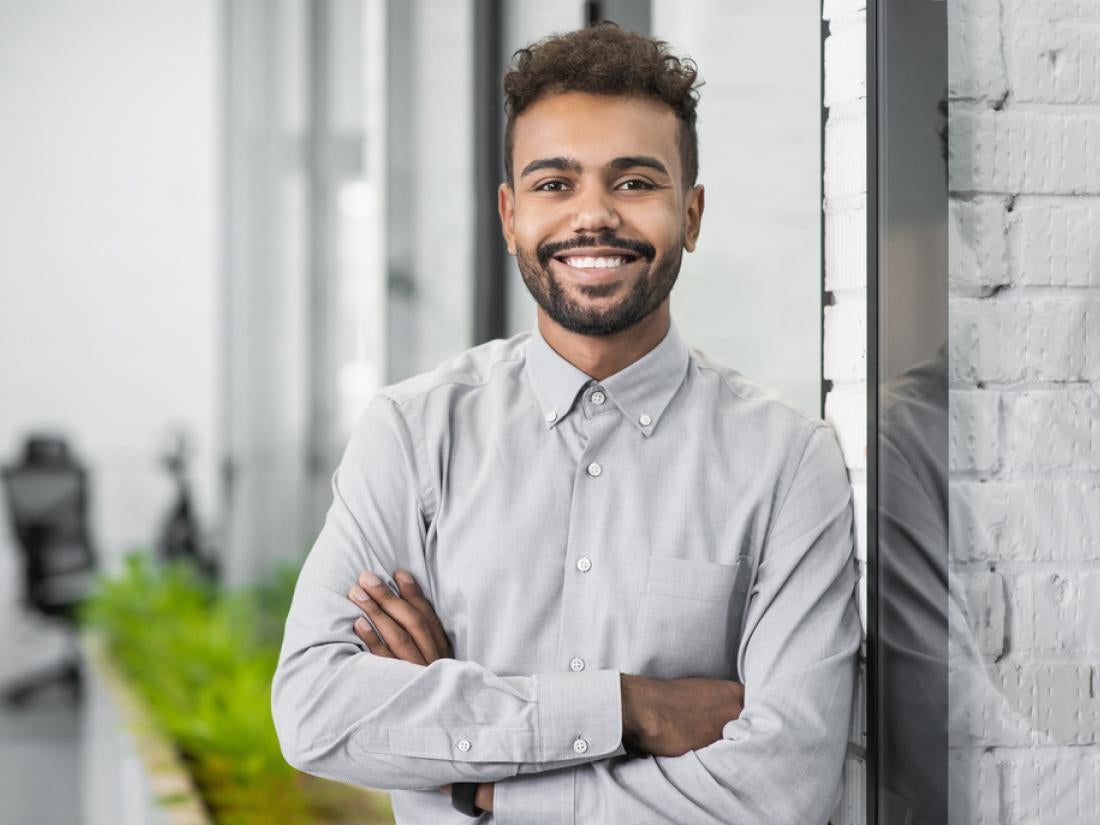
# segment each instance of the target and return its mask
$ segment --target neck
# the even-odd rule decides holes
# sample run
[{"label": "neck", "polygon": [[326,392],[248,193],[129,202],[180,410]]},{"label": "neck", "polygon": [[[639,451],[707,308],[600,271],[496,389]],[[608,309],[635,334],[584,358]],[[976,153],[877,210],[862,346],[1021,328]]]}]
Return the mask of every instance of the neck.
[{"label": "neck", "polygon": [[668,332],[670,325],[669,303],[667,298],[660,306],[631,328],[609,335],[586,335],[573,332],[557,324],[539,307],[537,317],[539,331],[551,348],[581,371],[598,381],[615,374],[641,358],[657,346]]}]

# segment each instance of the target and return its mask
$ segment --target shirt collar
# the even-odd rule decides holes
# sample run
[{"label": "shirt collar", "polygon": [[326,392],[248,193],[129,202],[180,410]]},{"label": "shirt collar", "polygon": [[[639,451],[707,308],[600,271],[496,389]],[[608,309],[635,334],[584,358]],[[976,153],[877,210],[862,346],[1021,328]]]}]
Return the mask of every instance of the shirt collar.
[{"label": "shirt collar", "polygon": [[[670,323],[669,331],[659,344],[647,354],[624,369],[600,382],[607,395],[642,434],[648,437],[656,427],[667,406],[685,379],[690,358],[689,349],[680,337],[674,323]],[[586,385],[594,382],[592,378],[570,363],[549,346],[536,327],[529,340],[527,348],[526,365],[547,429],[553,428],[573,409],[577,396]]]}]

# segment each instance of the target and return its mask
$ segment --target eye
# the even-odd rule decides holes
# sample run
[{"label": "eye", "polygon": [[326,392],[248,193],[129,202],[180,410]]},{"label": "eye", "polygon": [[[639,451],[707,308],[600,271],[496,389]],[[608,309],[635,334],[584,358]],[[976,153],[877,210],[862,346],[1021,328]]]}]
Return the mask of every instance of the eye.
[{"label": "eye", "polygon": [[629,191],[636,191],[653,190],[658,187],[651,182],[644,179],[636,178],[624,180],[617,187]]},{"label": "eye", "polygon": [[534,187],[534,191],[555,192],[565,191],[567,185],[565,181],[558,179],[552,179],[539,183]]}]

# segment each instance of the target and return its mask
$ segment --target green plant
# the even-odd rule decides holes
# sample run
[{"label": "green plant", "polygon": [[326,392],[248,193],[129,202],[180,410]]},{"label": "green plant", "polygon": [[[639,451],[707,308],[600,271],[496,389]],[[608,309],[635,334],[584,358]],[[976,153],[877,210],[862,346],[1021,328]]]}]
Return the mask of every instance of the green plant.
[{"label": "green plant", "polygon": [[270,686],[295,578],[294,569],[280,568],[270,579],[253,587],[219,594],[184,566],[158,567],[139,554],[128,558],[120,577],[102,580],[84,611],[84,620],[103,634],[109,655],[149,709],[152,719],[179,748],[216,821],[228,825],[356,821],[364,823],[393,822],[386,798],[299,774],[283,760],[270,715]]}]

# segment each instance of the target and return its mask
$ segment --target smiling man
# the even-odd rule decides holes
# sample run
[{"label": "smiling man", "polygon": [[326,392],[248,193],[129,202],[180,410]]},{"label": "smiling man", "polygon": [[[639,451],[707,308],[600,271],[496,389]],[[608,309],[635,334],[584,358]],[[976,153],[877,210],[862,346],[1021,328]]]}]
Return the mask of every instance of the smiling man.
[{"label": "smiling man", "polygon": [[504,82],[508,127],[499,209],[505,239],[538,306],[536,330],[475,348],[429,373],[382,390],[363,413],[333,480],[334,504],[300,575],[273,687],[273,714],[287,760],[310,773],[390,791],[398,824],[459,823],[476,816],[501,825],[663,823],[825,823],[839,793],[859,642],[849,487],[833,433],[685,344],[670,319],[670,297],[684,252],[694,250],[700,231],[705,191],[697,183],[695,66],[669,55],[665,44],[603,25],[545,40],[519,52]]}]

